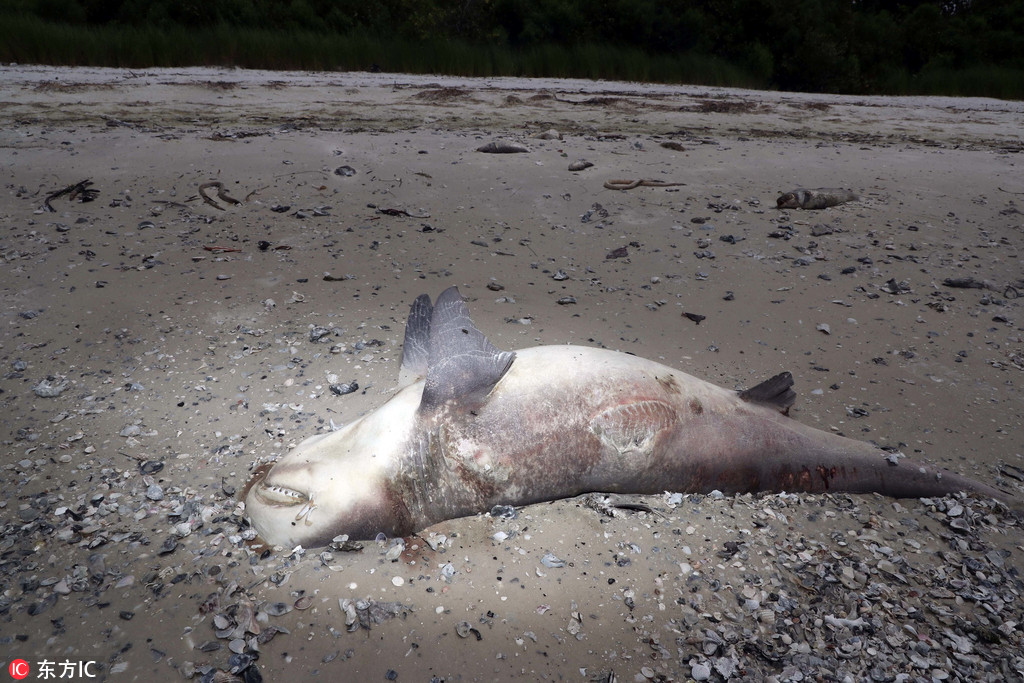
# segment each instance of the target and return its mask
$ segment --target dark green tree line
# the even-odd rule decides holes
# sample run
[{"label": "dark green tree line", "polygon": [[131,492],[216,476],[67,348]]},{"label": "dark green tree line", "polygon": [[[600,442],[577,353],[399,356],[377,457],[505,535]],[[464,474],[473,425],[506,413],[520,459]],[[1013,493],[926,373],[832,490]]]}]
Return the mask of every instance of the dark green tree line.
[{"label": "dark green tree line", "polygon": [[31,15],[50,22],[86,26],[175,27],[205,27],[216,25],[272,31],[307,31],[312,33],[398,37],[411,41],[456,41],[480,47],[497,46],[518,50],[549,46],[606,45],[640,51],[651,56],[705,55],[727,60],[768,85],[794,89],[861,92],[877,89],[895,74],[910,78],[936,70],[993,67],[1019,74],[1024,70],[1024,0],[372,0],[0,0],[0,14]]}]

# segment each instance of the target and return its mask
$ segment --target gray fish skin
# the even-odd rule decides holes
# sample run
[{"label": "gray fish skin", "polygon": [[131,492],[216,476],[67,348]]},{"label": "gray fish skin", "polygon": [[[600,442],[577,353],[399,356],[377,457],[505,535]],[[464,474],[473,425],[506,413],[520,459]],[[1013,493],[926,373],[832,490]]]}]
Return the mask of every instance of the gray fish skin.
[{"label": "gray fish skin", "polygon": [[820,210],[858,199],[857,195],[852,190],[837,188],[804,189],[800,188],[784,193],[777,200],[777,209],[791,209]]},{"label": "gray fish skin", "polygon": [[[419,318],[409,365],[423,367],[423,349],[415,337],[429,334],[429,343],[427,377],[401,389],[384,405],[341,430],[307,439],[279,460],[269,473],[253,482],[245,497],[246,511],[262,538],[273,545],[317,547],[344,533],[353,539],[406,535],[442,521],[486,511],[498,504],[518,506],[596,491],[613,493],[710,492],[876,492],[895,497],[938,496],[961,490],[1006,501],[1008,495],[986,484],[908,459],[891,464],[889,454],[870,444],[805,426],[785,414],[795,399],[787,372],[742,393],[725,389],[664,365],[628,354],[582,346],[544,346],[509,352],[498,351],[474,328],[463,303],[447,291],[438,301],[429,325],[423,322],[423,301],[412,313]],[[456,346],[455,353],[445,357],[443,346]],[[470,371],[459,371],[461,357]]]},{"label": "gray fish skin", "polygon": [[496,154],[529,153],[530,149],[524,145],[514,142],[500,140],[496,140],[486,144],[477,148],[478,152]]}]

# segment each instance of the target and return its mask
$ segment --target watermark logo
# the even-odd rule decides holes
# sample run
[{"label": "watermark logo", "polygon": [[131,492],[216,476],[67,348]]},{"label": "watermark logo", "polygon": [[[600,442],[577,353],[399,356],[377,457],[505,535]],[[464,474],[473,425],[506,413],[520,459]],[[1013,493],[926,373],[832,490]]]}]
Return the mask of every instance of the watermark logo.
[{"label": "watermark logo", "polygon": [[28,662],[22,659],[15,659],[9,663],[9,672],[12,678],[19,680],[26,678],[30,672],[30,666]]},{"label": "watermark logo", "polygon": [[35,670],[34,680],[41,680],[62,679],[66,680],[82,678],[89,679],[97,677],[97,661],[74,661],[70,660],[60,661],[43,660],[36,663],[34,667],[24,659],[16,659],[9,663],[8,670],[11,677],[16,680],[24,680]]}]

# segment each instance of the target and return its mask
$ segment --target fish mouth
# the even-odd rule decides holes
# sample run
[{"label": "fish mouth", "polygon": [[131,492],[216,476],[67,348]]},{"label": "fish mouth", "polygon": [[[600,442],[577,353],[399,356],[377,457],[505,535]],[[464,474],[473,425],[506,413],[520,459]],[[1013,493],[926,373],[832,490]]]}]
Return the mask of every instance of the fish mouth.
[{"label": "fish mouth", "polygon": [[257,501],[265,505],[275,508],[299,508],[294,517],[295,522],[302,522],[306,526],[311,526],[313,522],[313,512],[318,508],[311,495],[300,491],[276,484],[267,483],[265,479],[254,484],[252,491]]},{"label": "fish mouth", "polygon": [[269,483],[264,480],[259,482],[252,488],[257,500],[264,504],[277,507],[288,507],[311,504],[310,496],[300,491],[279,485]]}]

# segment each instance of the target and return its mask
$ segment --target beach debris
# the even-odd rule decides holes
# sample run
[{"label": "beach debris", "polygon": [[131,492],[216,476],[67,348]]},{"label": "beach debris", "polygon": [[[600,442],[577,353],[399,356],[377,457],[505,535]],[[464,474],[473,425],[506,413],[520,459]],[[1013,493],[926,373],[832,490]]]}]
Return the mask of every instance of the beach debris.
[{"label": "beach debris", "polygon": [[210,189],[216,189],[216,195],[218,199],[229,204],[236,205],[241,205],[240,201],[228,195],[223,183],[219,181],[212,181],[199,185],[198,190],[200,198],[207,204],[218,210],[224,211],[225,209],[220,205],[210,196],[205,192]]},{"label": "beach debris", "polygon": [[651,179],[612,179],[604,182],[603,186],[607,189],[623,191],[632,189],[643,186],[648,187],[667,187],[682,186],[686,183],[678,182],[674,182]]},{"label": "beach debris", "polygon": [[994,282],[989,280],[980,280],[969,275],[968,277],[952,278],[945,278],[942,282],[943,285],[950,288],[963,288],[984,289],[994,291],[999,291],[1002,289],[1003,296],[1008,299],[1015,299],[1019,297],[1019,292],[1018,288],[1012,285],[1008,285],[1004,288],[1000,288],[1000,286]]},{"label": "beach debris", "polygon": [[335,169],[334,174],[343,177],[350,177],[355,176],[357,172],[352,166],[346,165],[342,165]]},{"label": "beach debris", "polygon": [[767,236],[774,239],[781,239],[785,241],[788,241],[796,235],[794,227],[790,225],[782,225],[770,232],[769,232]]},{"label": "beach debris", "polygon": [[482,635],[479,630],[474,627],[467,621],[461,621],[456,626],[456,634],[461,638],[467,638],[472,634],[478,642],[482,640]]},{"label": "beach debris", "polygon": [[625,246],[621,246],[607,253],[605,257],[606,260],[622,258],[628,257],[628,248]]},{"label": "beach debris", "polygon": [[905,280],[898,281],[894,278],[891,278],[879,288],[888,293],[897,295],[912,292],[911,287],[909,282]]},{"label": "beach debris", "polygon": [[530,152],[529,148],[519,143],[501,140],[496,140],[477,148],[476,151],[484,153],[499,154],[526,153]]},{"label": "beach debris", "polygon": [[344,613],[347,630],[353,632],[360,629],[371,630],[372,626],[397,617],[403,617],[413,610],[412,607],[397,601],[375,601],[371,599],[364,599],[354,600],[347,598],[339,599],[339,606]]},{"label": "beach debris", "polygon": [[702,321],[706,319],[705,315],[689,312],[685,312],[681,315],[692,321],[696,324],[699,325]]},{"label": "beach debris", "polygon": [[150,475],[158,473],[164,468],[164,463],[159,461],[147,460],[139,463],[140,472],[145,475]]},{"label": "beach debris", "polygon": [[777,199],[777,209],[791,209],[820,210],[858,199],[858,195],[851,190],[839,188],[829,188],[807,189],[800,188],[781,194]]},{"label": "beach debris", "polygon": [[358,552],[364,549],[364,544],[357,541],[350,540],[347,534],[343,534],[333,538],[328,547],[332,550],[342,552]]},{"label": "beach debris", "polygon": [[310,330],[308,335],[310,343],[317,343],[330,341],[329,337],[335,333],[335,329],[322,326],[313,326]]},{"label": "beach debris", "polygon": [[258,251],[265,252],[269,250],[276,251],[288,251],[293,248],[289,245],[279,244],[275,245],[269,241],[265,240],[261,240],[257,242]]},{"label": "beach debris", "polygon": [[533,135],[533,138],[543,140],[562,140],[562,134],[553,128]]},{"label": "beach debris", "polygon": [[401,209],[382,207],[371,207],[376,209],[377,213],[378,213],[390,216],[402,216],[421,219],[430,218],[429,213],[414,214],[405,209]]},{"label": "beach debris", "polygon": [[599,203],[595,202],[588,211],[581,215],[581,223],[589,223],[593,218],[595,216],[599,218],[608,218],[609,212]]},{"label": "beach debris", "polygon": [[567,565],[566,561],[560,558],[551,552],[549,551],[542,556],[540,560],[541,564],[548,568],[563,568]]},{"label": "beach debris", "polygon": [[429,102],[447,102],[458,99],[472,99],[473,91],[468,89],[448,86],[450,87],[434,87],[423,90],[414,94],[412,98],[418,100],[423,100]]},{"label": "beach debris", "polygon": [[64,376],[47,376],[35,385],[32,389],[35,394],[42,398],[52,398],[60,396],[70,385],[69,381]]},{"label": "beach debris", "polygon": [[656,512],[651,506],[643,502],[639,496],[630,496],[619,494],[593,493],[582,496],[582,501],[584,505],[602,514],[613,518],[618,516],[618,511],[627,511],[652,513]]},{"label": "beach debris", "polygon": [[338,383],[330,384],[329,387],[330,391],[335,394],[340,396],[349,394],[358,391],[359,387],[358,383],[354,380],[349,383]]},{"label": "beach debris", "polygon": [[509,519],[516,519],[518,516],[518,510],[515,506],[509,505],[494,505],[489,512],[489,515],[494,518]]},{"label": "beach debris", "polygon": [[996,290],[999,289],[994,282],[986,280],[980,280],[976,278],[968,276],[959,278],[946,278],[941,282],[944,286],[952,288],[970,288]]},{"label": "beach debris", "polygon": [[300,209],[291,214],[294,217],[304,220],[313,217],[322,217],[331,215],[330,211],[333,207],[326,205],[314,207],[311,209]]},{"label": "beach debris", "polygon": [[674,141],[664,141],[660,143],[661,147],[675,151],[682,152],[687,150],[681,143]]},{"label": "beach debris", "polygon": [[592,162],[586,160],[580,159],[569,164],[568,170],[574,172],[581,171],[594,166]]},{"label": "beach debris", "polygon": [[566,627],[566,632],[580,639],[582,635],[581,633],[582,627],[582,614],[577,610],[571,610],[570,617]]},{"label": "beach debris", "polygon": [[89,187],[93,184],[91,180],[87,179],[73,184],[47,195],[43,204],[45,210],[49,212],[57,212],[50,203],[53,200],[65,195],[72,201],[76,199],[83,203],[94,201],[98,195],[100,191],[96,189]]}]

